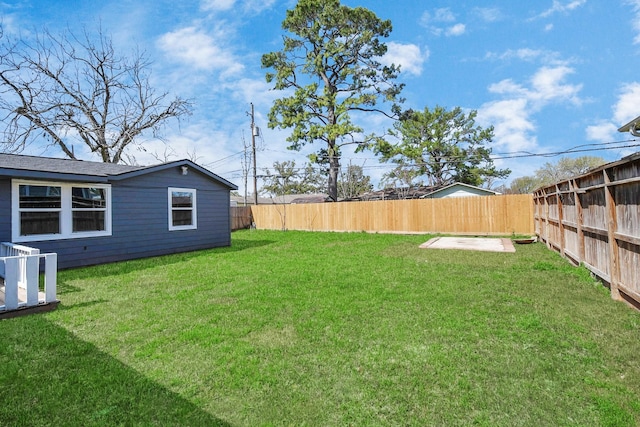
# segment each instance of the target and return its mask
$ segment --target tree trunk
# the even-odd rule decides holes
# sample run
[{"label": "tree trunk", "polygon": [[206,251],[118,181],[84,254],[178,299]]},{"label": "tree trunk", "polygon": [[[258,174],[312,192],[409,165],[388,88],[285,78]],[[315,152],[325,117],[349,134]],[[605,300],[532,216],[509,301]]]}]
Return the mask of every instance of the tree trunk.
[{"label": "tree trunk", "polygon": [[329,165],[328,188],[328,195],[330,199],[334,202],[338,201],[338,188],[337,190],[338,174],[340,169],[339,158],[335,150],[334,146],[330,146],[328,151],[329,159]]}]

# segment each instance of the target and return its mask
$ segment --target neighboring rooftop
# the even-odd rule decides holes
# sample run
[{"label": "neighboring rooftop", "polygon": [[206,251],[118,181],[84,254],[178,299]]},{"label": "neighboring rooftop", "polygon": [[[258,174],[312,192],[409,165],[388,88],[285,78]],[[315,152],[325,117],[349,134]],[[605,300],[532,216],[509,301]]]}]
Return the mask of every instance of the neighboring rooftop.
[{"label": "neighboring rooftop", "polygon": [[[327,201],[328,197],[326,194],[318,193],[320,194],[294,194],[270,197],[258,196],[258,204],[291,204],[314,203],[321,203]],[[239,204],[244,204],[245,201],[243,196],[232,195],[230,200],[235,201]],[[246,201],[248,205],[252,205],[254,201],[253,195],[248,195]]]},{"label": "neighboring rooftop", "polygon": [[422,187],[408,188],[386,188],[382,190],[367,192],[351,198],[345,199],[343,201],[365,201],[388,200],[413,199],[418,199],[438,189],[440,187],[420,186]]}]

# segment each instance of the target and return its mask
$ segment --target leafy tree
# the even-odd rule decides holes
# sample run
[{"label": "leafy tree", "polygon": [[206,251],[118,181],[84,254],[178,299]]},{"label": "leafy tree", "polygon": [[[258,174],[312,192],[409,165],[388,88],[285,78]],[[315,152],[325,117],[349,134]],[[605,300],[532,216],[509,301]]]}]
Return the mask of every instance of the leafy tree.
[{"label": "leafy tree", "polygon": [[57,36],[45,30],[33,38],[14,41],[5,37],[0,40],[0,111],[2,151],[19,152],[29,143],[44,139],[50,144],[59,147],[69,158],[76,159],[72,143],[77,142],[85,144],[105,162],[117,163],[123,160],[126,148],[135,143],[143,133],[149,132],[156,138],[167,120],[174,119],[190,113],[191,105],[189,101],[177,97],[170,100],[167,93],[157,93],[149,82],[149,62],[142,54],[136,53],[131,57],[121,56],[115,51],[110,38],[100,31],[95,37],[85,31],[80,38],[68,31]]},{"label": "leafy tree", "polygon": [[541,186],[549,185],[586,173],[591,169],[600,166],[606,162],[603,158],[591,156],[583,156],[575,158],[562,157],[555,163],[546,162],[543,166],[535,171],[535,176]]},{"label": "leafy tree", "polygon": [[398,169],[392,172],[395,176],[407,176],[407,170],[412,178],[424,176],[427,180],[426,184],[432,186],[442,186],[457,182],[475,185],[480,185],[490,177],[503,178],[510,174],[510,169],[496,169],[490,156],[492,150],[483,145],[493,139],[493,126],[485,129],[475,125],[476,110],[465,114],[459,106],[449,111],[437,105],[432,111],[427,107],[422,111],[407,110],[395,124],[392,133],[401,140],[395,145],[383,140],[377,145],[376,152],[381,154],[383,161],[397,163]]},{"label": "leafy tree", "polygon": [[338,181],[338,196],[341,198],[351,198],[367,192],[373,189],[370,176],[364,175],[363,168],[362,166],[349,164],[344,172],[341,170]]},{"label": "leafy tree", "polygon": [[567,179],[587,173],[591,169],[602,165],[607,162],[603,158],[595,156],[582,156],[575,158],[564,157],[553,163],[547,162],[540,168],[535,171],[533,176],[525,176],[514,179],[511,183],[509,190],[511,193],[524,194],[530,193],[540,187],[548,186]]},{"label": "leafy tree", "polygon": [[508,192],[514,194],[527,194],[531,193],[540,186],[540,181],[536,177],[530,176],[525,176],[514,179],[511,183]]},{"label": "leafy tree", "polygon": [[[379,19],[371,10],[360,7],[352,8],[341,5],[339,0],[299,0],[294,9],[288,10],[282,26],[289,34],[284,36],[283,50],[262,55],[262,67],[274,70],[265,74],[268,83],[274,82],[276,90],[286,90],[287,95],[275,101],[269,113],[269,127],[292,128],[292,133],[287,139],[291,144],[288,149],[299,150],[304,146],[320,140],[324,145],[317,158],[328,161],[328,194],[333,201],[337,200],[340,149],[347,144],[357,144],[359,149],[364,149],[378,137],[372,134],[364,134],[363,129],[352,121],[352,112],[377,112],[390,116],[399,110],[395,105],[403,85],[393,83],[400,70],[395,66],[383,66],[378,60],[387,52],[387,46],[379,40],[388,36],[392,30],[391,21]],[[385,111],[380,104],[386,101],[394,103],[390,112]]]},{"label": "leafy tree", "polygon": [[295,161],[286,161],[280,162],[276,161],[273,165],[273,174],[269,169],[265,169],[265,175],[262,177],[264,184],[261,191],[276,195],[301,194],[309,194],[319,192],[323,188],[326,183],[321,174],[310,164],[303,169],[296,167]]}]

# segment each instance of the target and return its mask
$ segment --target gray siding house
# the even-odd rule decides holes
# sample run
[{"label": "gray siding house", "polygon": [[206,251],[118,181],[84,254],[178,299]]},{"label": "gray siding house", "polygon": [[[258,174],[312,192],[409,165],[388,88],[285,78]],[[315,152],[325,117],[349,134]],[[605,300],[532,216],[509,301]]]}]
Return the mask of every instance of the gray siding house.
[{"label": "gray siding house", "polygon": [[57,252],[59,268],[68,268],[231,245],[230,202],[230,191],[237,189],[235,185],[189,160],[183,160],[145,167],[6,154],[0,154],[0,241],[18,243],[37,248],[42,252]]}]

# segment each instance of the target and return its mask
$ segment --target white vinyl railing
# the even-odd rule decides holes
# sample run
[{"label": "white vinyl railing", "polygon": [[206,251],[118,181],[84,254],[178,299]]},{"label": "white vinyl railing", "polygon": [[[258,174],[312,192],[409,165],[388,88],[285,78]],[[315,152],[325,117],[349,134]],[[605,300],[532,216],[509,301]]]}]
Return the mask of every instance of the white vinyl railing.
[{"label": "white vinyl railing", "polygon": [[[56,293],[57,277],[57,253],[40,254],[38,249],[10,243],[2,242],[0,246],[0,278],[4,278],[4,305],[0,305],[0,311],[13,310],[24,307],[28,307],[57,301]],[[42,296],[39,290],[40,260],[44,258],[44,292]]]}]

